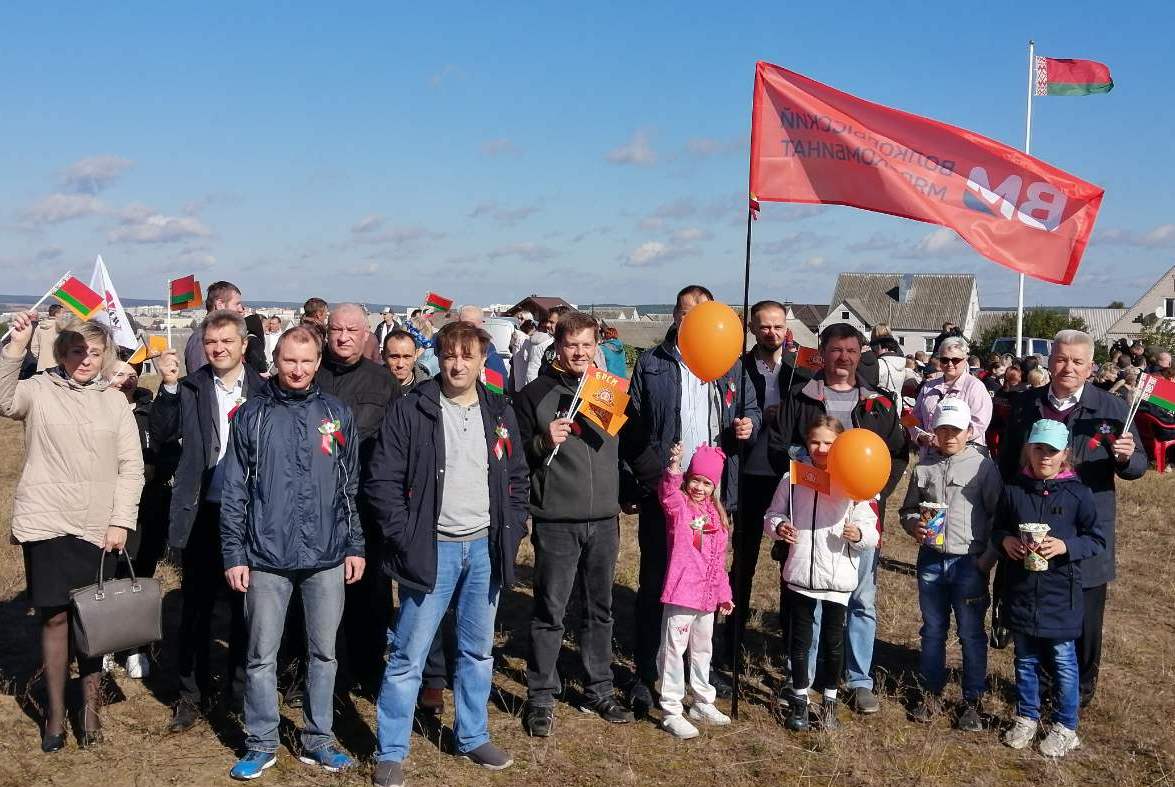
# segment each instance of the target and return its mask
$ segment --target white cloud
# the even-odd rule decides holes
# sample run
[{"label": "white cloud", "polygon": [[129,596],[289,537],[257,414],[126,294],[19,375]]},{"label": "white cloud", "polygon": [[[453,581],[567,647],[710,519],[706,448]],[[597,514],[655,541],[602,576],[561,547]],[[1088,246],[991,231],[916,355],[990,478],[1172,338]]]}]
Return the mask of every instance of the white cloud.
[{"label": "white cloud", "polygon": [[174,258],[173,270],[188,272],[207,270],[216,265],[216,257],[210,253],[208,247],[190,247],[181,251]]},{"label": "white cloud", "polygon": [[133,166],[133,162],[122,157],[111,155],[101,155],[81,159],[62,171],[61,180],[64,189],[74,193],[95,195],[111,185],[127,170]]},{"label": "white cloud", "polygon": [[482,155],[489,157],[512,156],[520,155],[521,151],[514,143],[513,141],[507,138],[495,138],[483,142],[480,147]]},{"label": "white cloud", "polygon": [[617,165],[650,166],[655,165],[657,158],[656,153],[650,145],[648,132],[644,130],[637,130],[628,142],[606,153],[605,157],[607,161]]},{"label": "white cloud", "polygon": [[758,254],[769,256],[794,255],[799,252],[812,250],[828,242],[832,238],[807,231],[791,232],[773,240],[756,244],[754,251]]},{"label": "white cloud", "polygon": [[911,250],[899,255],[908,258],[921,258],[925,257],[936,258],[952,256],[964,251],[964,244],[953,230],[945,228],[938,228],[921,238]]},{"label": "white cloud", "polygon": [[429,81],[430,86],[435,89],[439,87],[445,82],[455,78],[464,78],[465,74],[463,70],[454,64],[447,64],[430,76]]},{"label": "white cloud", "polygon": [[369,262],[348,267],[343,269],[342,274],[349,276],[358,276],[363,277],[377,275],[380,270],[379,263]]},{"label": "white cloud", "polygon": [[675,231],[671,236],[671,240],[676,244],[686,244],[706,240],[711,237],[710,233],[703,229],[696,227],[687,227]]},{"label": "white cloud", "polygon": [[547,246],[533,242],[520,242],[496,248],[488,252],[486,256],[490,259],[497,259],[514,257],[531,262],[543,262],[559,255],[556,251]]},{"label": "white cloud", "polygon": [[670,242],[658,241],[647,241],[641,244],[628,254],[621,256],[621,260],[625,266],[638,268],[645,267],[654,267],[671,260],[700,254],[700,250],[689,241],[679,238]]},{"label": "white cloud", "polygon": [[1091,243],[1095,245],[1119,245],[1146,248],[1163,248],[1175,246],[1175,224],[1168,223],[1157,226],[1146,232],[1138,232],[1117,228],[1110,228],[1100,231],[1095,230]]},{"label": "white cloud", "polygon": [[739,139],[722,140],[710,137],[690,138],[686,143],[685,152],[688,156],[699,159],[703,159],[721,155],[739,152],[747,145],[746,140]]},{"label": "white cloud", "polygon": [[824,267],[826,261],[824,257],[819,255],[813,255],[805,260],[802,264],[802,267],[813,269],[818,269]]},{"label": "white cloud", "polygon": [[351,232],[358,234],[372,232],[380,228],[383,223],[383,217],[377,214],[369,214],[361,219],[352,226]]},{"label": "white cloud", "polygon": [[857,253],[866,252],[889,252],[899,248],[901,244],[893,237],[880,233],[874,233],[866,239],[849,244],[845,247],[848,251]]},{"label": "white cloud", "polygon": [[199,218],[192,216],[175,217],[165,215],[145,205],[133,204],[119,211],[119,225],[109,230],[107,234],[108,241],[112,243],[170,243],[192,238],[209,237],[213,233]]},{"label": "white cloud", "polygon": [[539,208],[535,206],[525,206],[514,208],[508,208],[492,200],[477,204],[467,216],[472,219],[488,218],[503,226],[512,226],[538,212]]},{"label": "white cloud", "polygon": [[106,206],[95,197],[84,194],[70,194],[56,193],[43,198],[26,210],[23,215],[31,224],[55,224],[74,219],[101,214],[106,211]]}]

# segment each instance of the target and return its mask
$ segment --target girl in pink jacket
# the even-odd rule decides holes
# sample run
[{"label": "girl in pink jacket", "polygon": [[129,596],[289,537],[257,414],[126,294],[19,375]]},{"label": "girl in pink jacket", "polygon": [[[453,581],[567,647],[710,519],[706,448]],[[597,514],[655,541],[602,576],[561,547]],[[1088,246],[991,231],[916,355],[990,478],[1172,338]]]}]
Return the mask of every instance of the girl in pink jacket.
[{"label": "girl in pink jacket", "polygon": [[680,465],[682,446],[679,442],[671,449],[670,462],[660,484],[659,496],[666,516],[669,553],[666,577],[661,599],[664,606],[660,651],[658,656],[660,704],[665,714],[662,727],[680,739],[697,737],[699,730],[682,715],[686,680],[682,658],[688,649],[690,660],[689,684],[695,700],[688,714],[693,719],[716,725],[729,725],[730,719],[713,705],[717,693],[708,681],[712,650],[712,639],[715,609],[727,615],[734,609],[725,560],[729,528],[728,518],[721,504],[719,485],[726,456],[720,449],[704,445],[697,448],[683,481]]}]

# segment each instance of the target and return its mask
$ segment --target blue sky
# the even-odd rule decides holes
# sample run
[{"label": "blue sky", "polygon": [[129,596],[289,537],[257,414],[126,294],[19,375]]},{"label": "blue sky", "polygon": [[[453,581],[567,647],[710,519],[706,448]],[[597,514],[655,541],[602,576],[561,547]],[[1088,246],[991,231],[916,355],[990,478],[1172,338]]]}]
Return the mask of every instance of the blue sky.
[{"label": "blue sky", "polygon": [[[1175,166],[1169,139],[1175,119],[1169,78],[1173,7],[1160,2],[1104,3],[941,3],[740,5],[621,3],[401,7],[397,4],[208,4],[187,8],[138,4],[9,7],[0,55],[0,172],[0,292],[39,292],[67,267],[88,275],[94,255],[102,253],[123,296],[161,298],[166,277],[193,272],[205,283],[222,277],[240,284],[247,299],[415,302],[430,288],[462,302],[507,302],[533,292],[587,302],[665,303],[683,283],[704,282],[724,299],[741,300],[750,103],[754,61],[768,60],[862,97],[968,128],[1012,145],[1023,145],[1027,39],[1034,37],[1041,55],[1098,59],[1110,65],[1117,86],[1110,95],[1037,100],[1032,153],[1107,190],[1094,238],[1072,288],[1030,282],[1028,303],[1103,305],[1114,299],[1133,301],[1175,258]],[[1014,303],[1016,277],[927,225],[846,208],[766,204],[755,227],[752,296],[827,303],[837,272],[851,270],[976,272],[985,306]]]}]

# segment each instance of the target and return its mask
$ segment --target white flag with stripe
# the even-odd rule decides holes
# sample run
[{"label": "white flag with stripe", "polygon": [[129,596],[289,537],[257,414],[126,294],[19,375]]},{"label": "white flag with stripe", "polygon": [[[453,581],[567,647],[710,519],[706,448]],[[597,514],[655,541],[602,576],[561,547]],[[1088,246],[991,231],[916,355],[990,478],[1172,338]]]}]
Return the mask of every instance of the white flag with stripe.
[{"label": "white flag with stripe", "polygon": [[96,261],[90,284],[91,289],[103,296],[107,307],[94,316],[94,320],[106,324],[111,330],[116,343],[121,347],[133,350],[139,347],[140,343],[126,314],[100,254]]}]

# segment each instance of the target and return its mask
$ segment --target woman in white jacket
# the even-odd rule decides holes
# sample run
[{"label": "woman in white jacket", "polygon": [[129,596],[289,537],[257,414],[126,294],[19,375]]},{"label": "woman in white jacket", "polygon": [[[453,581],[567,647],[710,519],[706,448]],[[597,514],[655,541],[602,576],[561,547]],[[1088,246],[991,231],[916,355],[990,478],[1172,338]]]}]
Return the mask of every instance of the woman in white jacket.
[{"label": "woman in white jacket", "polygon": [[[768,537],[790,544],[781,574],[791,631],[789,646],[792,690],[787,728],[798,731],[808,730],[809,655],[815,626],[814,617],[817,604],[821,607],[820,637],[814,686],[824,696],[817,720],[824,730],[836,729],[837,686],[843,662],[843,633],[848,600],[858,581],[859,552],[875,547],[879,541],[878,518],[873,501],[856,502],[832,489],[827,494],[814,488],[823,485],[817,480],[800,480],[793,486],[791,472],[782,477],[763,522]],[[807,449],[813,465],[823,472],[831,445],[844,430],[839,420],[827,416],[816,419],[806,434]]]}]

